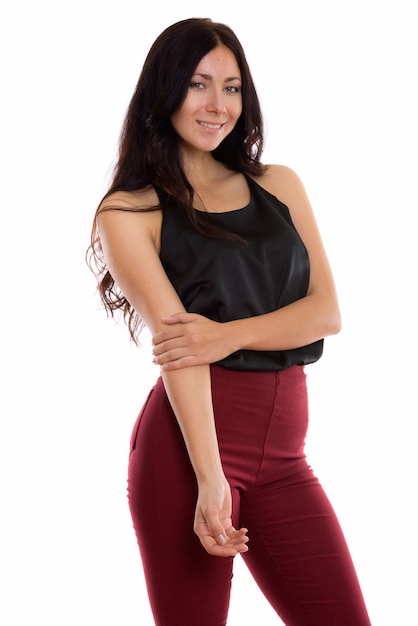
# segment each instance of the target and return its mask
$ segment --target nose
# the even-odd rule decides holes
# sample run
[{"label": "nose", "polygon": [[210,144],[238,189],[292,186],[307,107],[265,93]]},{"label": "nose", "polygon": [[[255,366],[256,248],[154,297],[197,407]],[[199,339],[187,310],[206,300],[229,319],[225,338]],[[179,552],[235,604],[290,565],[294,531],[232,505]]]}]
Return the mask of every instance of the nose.
[{"label": "nose", "polygon": [[209,112],[214,112],[218,114],[226,111],[226,108],[223,91],[212,90],[208,99],[206,107]]}]

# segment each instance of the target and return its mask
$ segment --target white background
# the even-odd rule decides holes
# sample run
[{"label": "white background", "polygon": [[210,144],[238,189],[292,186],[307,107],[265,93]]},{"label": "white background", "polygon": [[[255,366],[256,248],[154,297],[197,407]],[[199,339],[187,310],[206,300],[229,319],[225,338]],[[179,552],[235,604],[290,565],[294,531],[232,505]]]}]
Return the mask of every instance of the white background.
[{"label": "white background", "polygon": [[[327,340],[323,360],[308,369],[311,398],[311,421],[308,456],[336,508],[350,546],[374,626],[418,625],[416,602],[417,517],[416,508],[416,318],[417,104],[417,24],[413,1],[276,0],[272,3],[214,0],[210,4],[183,0],[162,5],[131,0],[54,2],[26,0],[1,8],[1,298],[1,389],[0,474],[1,498],[0,565],[1,585],[0,622],[6,626],[152,625],[141,567],[126,500],[127,446],[131,429],[144,397],[158,373],[151,363],[147,336],[142,351],[130,347],[127,331],[106,319],[95,294],[95,281],[83,261],[93,214],[108,182],[122,120],[148,47],[165,27],[182,18],[199,16],[229,23],[244,45],[266,117],[267,137],[264,161],[288,164],[300,174],[313,203],[337,281],[343,315],[343,332]],[[230,612],[230,625],[279,623],[238,559]]]}]

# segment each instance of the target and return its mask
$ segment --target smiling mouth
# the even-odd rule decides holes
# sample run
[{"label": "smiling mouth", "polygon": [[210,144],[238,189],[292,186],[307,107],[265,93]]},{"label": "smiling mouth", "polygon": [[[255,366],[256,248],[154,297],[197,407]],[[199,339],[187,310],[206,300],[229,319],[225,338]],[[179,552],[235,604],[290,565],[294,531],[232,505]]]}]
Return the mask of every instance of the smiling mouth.
[{"label": "smiling mouth", "polygon": [[216,124],[200,121],[197,122],[197,123],[202,126],[206,127],[206,128],[215,130],[219,130],[225,125],[220,123],[218,124]]}]

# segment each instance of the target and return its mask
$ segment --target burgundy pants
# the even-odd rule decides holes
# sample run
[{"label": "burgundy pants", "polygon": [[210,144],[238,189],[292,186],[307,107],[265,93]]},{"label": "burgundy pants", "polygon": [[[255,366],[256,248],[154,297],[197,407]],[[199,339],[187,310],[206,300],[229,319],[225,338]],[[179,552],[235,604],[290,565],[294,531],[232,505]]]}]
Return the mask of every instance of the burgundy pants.
[{"label": "burgundy pants", "polygon": [[[296,366],[281,372],[235,372],[212,365],[211,369],[214,410],[223,467],[232,489],[234,526],[249,528],[249,550],[243,557],[255,580],[286,626],[370,626],[369,620],[357,578],[342,532],[328,499],[305,459],[304,445],[308,422],[308,406],[304,368]],[[227,621],[233,565],[233,558],[209,556],[192,530],[197,491],[195,476],[175,417],[169,404],[160,378],[147,399],[132,432],[128,479],[129,504],[142,559],[151,607],[157,626],[224,626]]]}]

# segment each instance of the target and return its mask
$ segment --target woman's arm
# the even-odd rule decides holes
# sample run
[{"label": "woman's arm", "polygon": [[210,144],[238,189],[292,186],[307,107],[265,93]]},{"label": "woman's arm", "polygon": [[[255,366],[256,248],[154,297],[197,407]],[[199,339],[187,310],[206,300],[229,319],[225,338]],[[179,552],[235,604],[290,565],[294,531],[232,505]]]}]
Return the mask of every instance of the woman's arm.
[{"label": "woman's arm", "polygon": [[271,166],[263,177],[256,181],[288,206],[294,224],[307,249],[310,261],[310,280],[307,296],[274,312],[254,317],[222,323],[214,322],[198,315],[182,313],[164,319],[166,328],[153,336],[155,359],[166,371],[203,363],[215,362],[240,349],[259,350],[287,350],[310,344],[317,340],[339,332],[341,321],[337,295],[332,274],[312,208],[302,183],[297,175],[291,169],[280,166]]},{"label": "woman's arm", "polygon": [[[223,472],[215,428],[210,385],[210,373],[207,364],[178,371],[163,373],[164,384],[171,404],[180,426],[197,480],[199,489],[199,501],[196,509],[195,530],[207,551],[214,555],[229,556],[246,550],[245,528],[237,532],[231,525],[231,499],[229,486]],[[162,266],[157,251],[161,218],[160,211],[142,212],[111,211],[100,212],[98,220],[100,239],[107,265],[112,276],[126,298],[139,314],[153,335],[163,328],[161,319],[174,311],[185,311]],[[110,198],[107,203],[115,206],[116,198]]]}]

